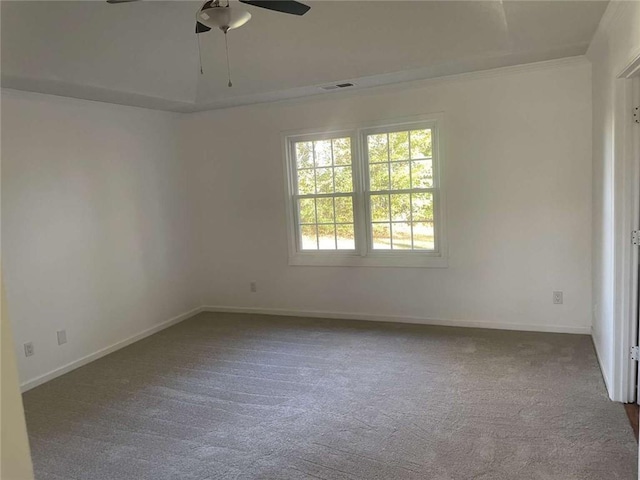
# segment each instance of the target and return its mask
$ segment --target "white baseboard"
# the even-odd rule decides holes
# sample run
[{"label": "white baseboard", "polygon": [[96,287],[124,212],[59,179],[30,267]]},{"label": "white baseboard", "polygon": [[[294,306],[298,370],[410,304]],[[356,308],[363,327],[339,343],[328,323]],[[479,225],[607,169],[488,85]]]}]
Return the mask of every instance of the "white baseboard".
[{"label": "white baseboard", "polygon": [[375,314],[309,310],[299,310],[253,307],[225,306],[201,306],[164,322],[65,365],[55,369],[47,373],[21,383],[21,391],[24,392],[129,345],[135,342],[203,312],[220,312],[304,317],[369,321],[443,326],[543,332],[579,334],[591,334],[590,327],[580,327],[556,325],[532,325],[501,322],[485,322],[479,321],[434,319],[421,317],[403,316],[392,316]]},{"label": "white baseboard", "polygon": [[227,306],[203,306],[201,311],[213,312],[242,313],[287,316],[355,320],[429,325],[459,327],[527,331],[557,333],[582,334],[591,334],[589,326],[582,327],[559,325],[537,325],[500,322],[491,322],[460,320],[449,320],[407,316],[393,316],[364,313],[354,313],[327,311],[281,309],[271,308]]},{"label": "white baseboard", "polygon": [[607,391],[609,398],[614,401],[622,401],[617,399],[612,394],[613,389],[609,379],[607,370],[604,367],[600,353],[598,349],[598,344],[594,335],[593,326],[591,332],[592,341],[596,356],[603,379],[603,382]]},{"label": "white baseboard", "polygon": [[20,385],[21,391],[24,392],[64,374],[127,346],[135,342],[192,317],[203,311],[203,307],[198,307],[152,327],[97,351],[93,353],[55,369],[47,373],[26,381]]}]

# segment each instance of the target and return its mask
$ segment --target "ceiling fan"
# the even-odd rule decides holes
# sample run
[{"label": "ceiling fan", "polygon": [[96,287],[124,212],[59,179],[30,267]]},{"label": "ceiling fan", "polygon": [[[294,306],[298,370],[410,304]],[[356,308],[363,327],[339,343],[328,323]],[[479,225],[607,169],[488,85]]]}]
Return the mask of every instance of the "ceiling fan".
[{"label": "ceiling fan", "polygon": [[[219,28],[225,35],[225,45],[227,53],[227,67],[229,72],[229,61],[227,41],[227,31],[241,27],[251,19],[251,13],[236,7],[231,7],[228,0],[226,1],[226,5],[221,5],[221,0],[207,0],[199,9],[196,14],[196,21],[195,32],[198,36],[203,33],[209,32],[212,28]],[[240,0],[238,2],[278,12],[301,16],[310,10],[309,6],[293,0]],[[105,0],[111,4],[115,4],[135,2],[141,0]],[[230,72],[228,86],[232,87]],[[200,69],[201,73],[203,73],[201,64]]]}]

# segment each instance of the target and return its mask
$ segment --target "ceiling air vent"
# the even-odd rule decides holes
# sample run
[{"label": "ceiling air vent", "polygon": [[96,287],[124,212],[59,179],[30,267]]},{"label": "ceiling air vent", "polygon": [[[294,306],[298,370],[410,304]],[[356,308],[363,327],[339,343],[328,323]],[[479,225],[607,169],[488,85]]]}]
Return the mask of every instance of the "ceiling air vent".
[{"label": "ceiling air vent", "polygon": [[340,83],[338,84],[333,85],[321,86],[320,88],[326,91],[352,87],[356,85],[353,83]]}]

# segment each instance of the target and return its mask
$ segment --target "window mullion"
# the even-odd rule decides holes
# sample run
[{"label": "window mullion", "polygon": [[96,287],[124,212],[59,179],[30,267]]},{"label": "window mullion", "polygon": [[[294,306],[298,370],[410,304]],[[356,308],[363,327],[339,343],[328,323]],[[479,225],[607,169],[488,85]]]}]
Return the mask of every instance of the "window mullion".
[{"label": "window mullion", "polygon": [[298,194],[294,195],[295,198],[300,199],[326,198],[332,198],[347,197],[352,196],[354,192],[340,192],[342,193],[316,194]]},{"label": "window mullion", "polygon": [[366,256],[368,251],[367,244],[368,240],[367,221],[367,207],[364,193],[367,188],[367,180],[365,155],[366,150],[363,144],[361,132],[357,132],[352,141],[352,162],[354,177],[354,187],[355,191],[354,206],[354,213],[356,244],[356,250],[362,257]]},{"label": "window mullion", "polygon": [[[338,250],[337,224],[335,204],[335,196],[332,198],[334,230],[334,239],[335,249]],[[332,177],[333,193],[335,194],[336,190],[335,185],[335,160],[333,148],[334,142],[335,141],[331,140],[331,157],[332,173]]]},{"label": "window mullion", "polygon": [[415,189],[389,190],[384,190],[368,191],[369,194],[400,194],[421,193],[433,193],[438,190],[434,188],[417,188]]},{"label": "window mullion", "polygon": [[389,134],[387,131],[386,135],[387,153],[388,180],[388,193],[389,215],[390,249],[393,250],[393,244],[394,246],[393,237],[393,218],[391,198],[391,187],[392,183],[391,170],[391,161],[389,140],[390,140]]},{"label": "window mullion", "polygon": [[440,221],[439,198],[439,191],[435,191],[432,195],[433,209],[432,221],[433,225],[434,239],[434,248],[436,251],[440,251],[439,230]]},{"label": "window mullion", "polygon": [[[313,146],[312,151],[313,155],[314,173],[314,191],[317,195],[318,188],[317,187],[317,174],[316,149],[316,145],[315,147],[316,142],[311,143]],[[316,244],[317,250],[320,250],[319,243],[318,220],[317,201],[314,201],[315,228],[316,240]]]},{"label": "window mullion", "polygon": [[354,196],[354,192],[347,193],[327,194],[314,194],[292,195],[296,200],[309,199],[333,198],[350,197]]},{"label": "window mullion", "polygon": [[408,149],[409,161],[408,159],[409,167],[409,185],[412,191],[409,196],[410,202],[410,227],[411,245],[411,249],[414,250],[414,241],[413,226],[414,228],[413,219],[413,190],[412,167],[412,152],[411,131],[409,131],[407,136],[408,138]]}]

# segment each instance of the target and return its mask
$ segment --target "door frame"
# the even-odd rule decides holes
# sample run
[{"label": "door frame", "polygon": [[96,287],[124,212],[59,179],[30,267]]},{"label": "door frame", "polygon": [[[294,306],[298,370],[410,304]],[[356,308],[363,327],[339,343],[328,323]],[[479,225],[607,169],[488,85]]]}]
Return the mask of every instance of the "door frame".
[{"label": "door frame", "polygon": [[615,82],[615,115],[613,120],[614,136],[614,245],[614,274],[613,359],[614,363],[611,394],[612,399],[626,403],[634,403],[638,401],[636,387],[638,375],[637,362],[630,360],[630,348],[638,344],[638,280],[639,248],[631,243],[632,232],[640,229],[640,157],[638,153],[636,143],[640,137],[640,126],[634,124],[632,116],[635,82],[640,82],[640,54],[626,66],[617,77]]}]

